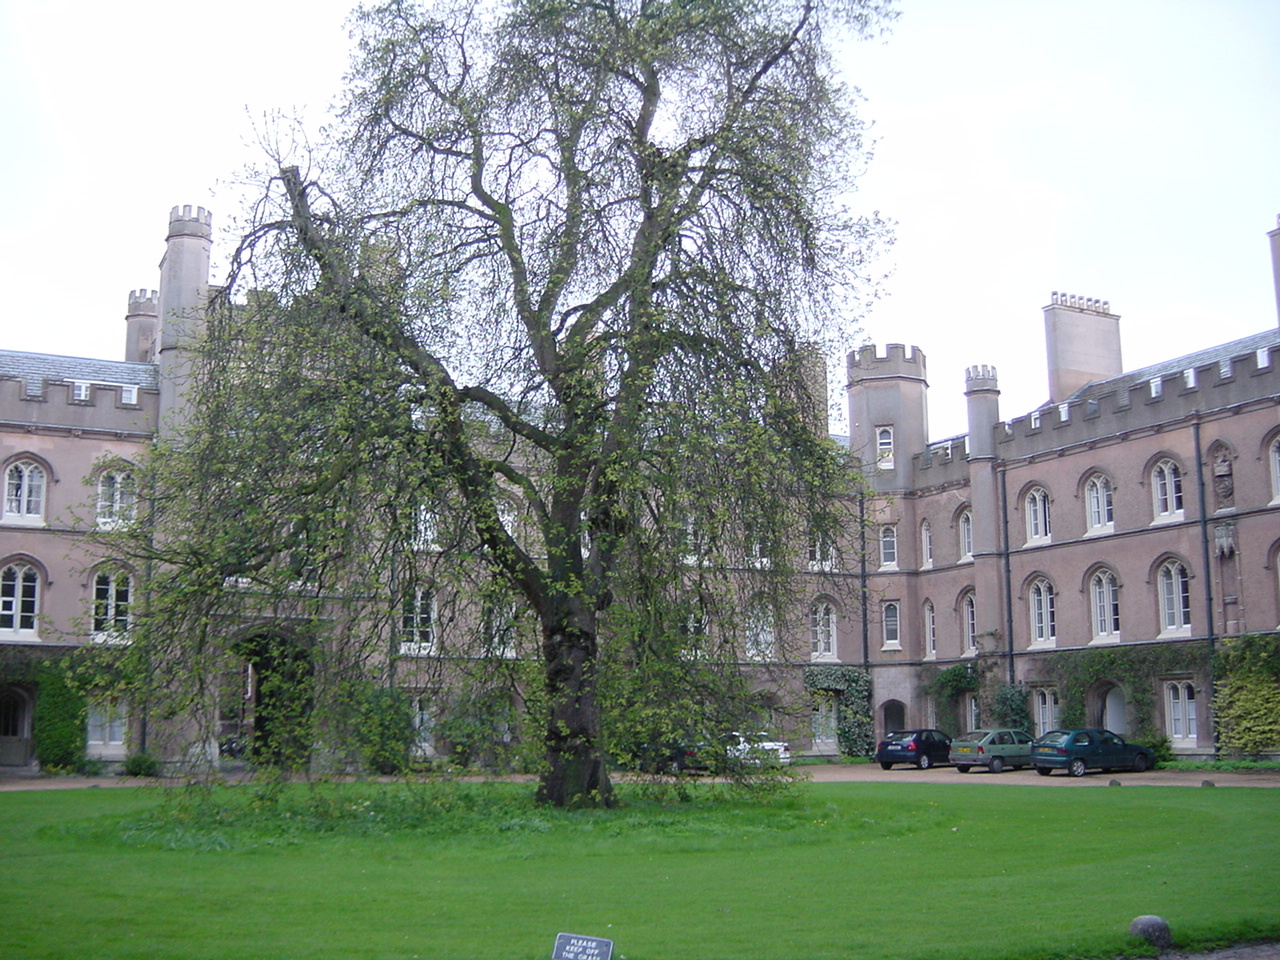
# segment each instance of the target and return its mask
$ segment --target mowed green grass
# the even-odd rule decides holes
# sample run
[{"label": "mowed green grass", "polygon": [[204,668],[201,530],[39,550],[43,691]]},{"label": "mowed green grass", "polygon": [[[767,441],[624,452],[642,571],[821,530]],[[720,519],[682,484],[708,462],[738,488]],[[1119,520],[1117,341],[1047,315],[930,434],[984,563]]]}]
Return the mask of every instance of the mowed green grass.
[{"label": "mowed green grass", "polygon": [[[938,784],[807,784],[772,804],[650,804],[635,798],[619,810],[569,814],[532,807],[529,786],[466,787],[466,805],[422,830],[344,829],[320,835],[294,828],[249,830],[223,825],[137,830],[140,815],[159,806],[162,791],[126,789],[0,793],[0,957],[187,960],[358,960],[529,960],[549,957],[558,931],[612,938],[615,960],[896,960],[1103,957],[1144,952],[1126,931],[1133,916],[1152,912],[1168,918],[1181,947],[1253,938],[1280,938],[1280,792],[1264,789],[1142,787],[1065,789]],[[326,809],[356,808],[385,787],[355,784],[325,797]]]}]

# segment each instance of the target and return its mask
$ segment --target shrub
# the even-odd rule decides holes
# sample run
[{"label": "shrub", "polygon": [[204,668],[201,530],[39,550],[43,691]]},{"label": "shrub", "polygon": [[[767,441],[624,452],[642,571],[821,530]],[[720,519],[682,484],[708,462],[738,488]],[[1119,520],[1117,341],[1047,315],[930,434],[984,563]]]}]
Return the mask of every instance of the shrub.
[{"label": "shrub", "polygon": [[158,777],[160,773],[160,764],[156,758],[145,752],[139,752],[130,755],[124,760],[123,771],[125,775],[133,777],[152,778]]},{"label": "shrub", "polygon": [[358,738],[363,764],[370,771],[385,775],[401,773],[408,768],[416,735],[409,696],[404,691],[386,688],[374,688],[366,694],[361,711],[361,721],[358,726]]}]

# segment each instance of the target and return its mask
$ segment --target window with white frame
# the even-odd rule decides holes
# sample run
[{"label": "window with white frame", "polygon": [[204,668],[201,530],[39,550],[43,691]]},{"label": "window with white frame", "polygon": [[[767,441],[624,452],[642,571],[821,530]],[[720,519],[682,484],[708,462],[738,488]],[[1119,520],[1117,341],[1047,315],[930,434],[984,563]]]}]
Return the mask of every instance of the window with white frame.
[{"label": "window with white frame", "polygon": [[813,539],[809,542],[807,554],[810,571],[829,571],[835,569],[835,558],[834,549],[830,539],[821,536]]},{"label": "window with white frame", "polygon": [[483,616],[485,639],[485,655],[492,657],[510,659],[516,657],[517,609],[515,603],[508,601],[488,601],[484,606]]},{"label": "window with white frame", "polygon": [[136,494],[134,480],[132,474],[126,471],[113,469],[104,472],[99,476],[98,483],[96,511],[96,520],[99,527],[108,528],[133,521],[136,513]]},{"label": "window with white frame", "polygon": [[923,629],[925,644],[925,658],[936,658],[937,650],[936,611],[932,601],[926,601],[923,608]]},{"label": "window with white frame", "polygon": [[969,725],[967,729],[974,730],[981,729],[981,709],[979,695],[970,693],[966,695],[965,699],[966,713]]},{"label": "window with white frame", "polygon": [[434,733],[435,719],[432,707],[432,699],[429,694],[423,693],[413,698],[412,705],[412,721],[414,732],[414,741],[413,752],[415,756],[422,758],[435,756]]},{"label": "window with white frame", "polygon": [[1036,735],[1041,736],[1057,728],[1059,721],[1059,700],[1057,690],[1053,688],[1037,688],[1034,693]]},{"label": "window with white frame", "polygon": [[1280,501],[1280,438],[1278,438],[1271,443],[1269,460],[1270,464],[1272,488],[1272,497],[1273,501]]},{"label": "window with white frame", "polygon": [[810,607],[810,623],[811,655],[812,659],[829,659],[835,657],[835,629],[836,617],[834,607],[829,601],[819,600]]},{"label": "window with white frame", "polygon": [[877,451],[876,449],[877,464],[880,469],[892,469],[894,465],[894,448],[893,429],[889,426],[877,427],[876,434]]},{"label": "window with white frame", "polygon": [[882,568],[897,568],[897,531],[895,525],[883,525],[880,530],[880,564]]},{"label": "window with white frame", "polygon": [[972,514],[970,510],[966,510],[960,515],[958,525],[959,533],[960,560],[971,560],[973,555],[973,525]]},{"label": "window with white frame", "polygon": [[811,727],[814,749],[832,748],[836,743],[838,738],[838,711],[836,695],[829,691],[815,691],[813,695],[813,704],[811,718]]},{"label": "window with white frame", "polygon": [[1167,734],[1174,745],[1195,745],[1197,741],[1196,699],[1194,685],[1189,681],[1174,681],[1166,684],[1166,694]]},{"label": "window with white frame", "polygon": [[1189,578],[1186,567],[1178,560],[1169,560],[1159,567],[1157,578],[1162,633],[1187,631],[1191,625],[1191,611],[1189,587]]},{"label": "window with white frame", "polygon": [[79,402],[87,402],[91,400],[91,384],[86,381],[72,381],[71,400]]},{"label": "window with white frame", "polygon": [[774,617],[768,604],[757,598],[748,607],[745,619],[746,658],[756,660],[767,660],[775,657],[775,638]]},{"label": "window with white frame", "polygon": [[435,591],[429,588],[418,587],[404,597],[402,605],[402,621],[400,653],[406,656],[430,656],[436,652],[437,632]]},{"label": "window with white frame", "polygon": [[922,522],[920,529],[921,541],[921,564],[922,568],[928,568],[932,566],[933,562],[933,546],[931,526],[928,520]]},{"label": "window with white frame", "polygon": [[31,565],[19,562],[7,565],[0,572],[0,633],[23,634],[33,634],[37,631],[39,600],[39,574]]},{"label": "window with white frame", "polygon": [[960,621],[964,652],[969,655],[977,652],[977,627],[975,595],[970,591],[962,599],[960,605]]},{"label": "window with white frame", "polygon": [[1095,475],[1088,480],[1085,489],[1088,529],[1090,533],[1106,532],[1113,529],[1114,522],[1113,493],[1110,479],[1102,475]]},{"label": "window with white frame", "polygon": [[86,745],[92,748],[120,747],[124,745],[128,725],[127,710],[124,704],[118,700],[92,701],[87,705],[86,728]]},{"label": "window with white frame", "polygon": [[1032,542],[1048,540],[1051,535],[1050,520],[1050,502],[1048,492],[1043,487],[1035,487],[1028,492],[1024,501],[1027,540]]},{"label": "window with white frame", "polygon": [[23,460],[12,464],[6,469],[3,519],[5,523],[35,524],[43,521],[46,484],[46,471],[38,464],[29,460]]},{"label": "window with white frame", "polygon": [[900,605],[894,601],[882,603],[883,650],[901,650],[901,644],[900,633],[901,629],[900,618]]},{"label": "window with white frame", "polygon": [[138,402],[138,387],[133,385],[122,385],[120,389],[120,404],[133,405]]},{"label": "window with white frame", "polygon": [[1054,589],[1048,580],[1041,578],[1032,583],[1029,594],[1032,643],[1039,645],[1050,645],[1056,641],[1056,599]]},{"label": "window with white frame", "polygon": [[1180,518],[1183,512],[1183,494],[1181,469],[1173,461],[1166,459],[1156,464],[1151,474],[1154,513],[1157,520]]},{"label": "window with white frame", "polygon": [[1119,640],[1121,627],[1118,582],[1114,573],[1109,570],[1100,570],[1090,579],[1090,591],[1092,634],[1095,640]]},{"label": "window with white frame", "polygon": [[414,519],[413,545],[414,550],[433,551],[440,549],[440,535],[438,514],[432,506],[425,504],[420,504],[417,509]]},{"label": "window with white frame", "polygon": [[120,641],[127,637],[131,621],[132,580],[128,573],[121,571],[99,571],[94,577],[94,587],[92,629],[94,640],[99,642]]}]

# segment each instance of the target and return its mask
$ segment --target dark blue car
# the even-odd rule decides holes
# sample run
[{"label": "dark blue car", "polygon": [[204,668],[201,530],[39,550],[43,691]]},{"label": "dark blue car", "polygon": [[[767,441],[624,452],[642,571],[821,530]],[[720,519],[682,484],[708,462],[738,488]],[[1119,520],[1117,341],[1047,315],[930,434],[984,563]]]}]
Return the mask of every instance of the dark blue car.
[{"label": "dark blue car", "polygon": [[950,738],[940,730],[932,729],[892,731],[877,745],[875,759],[886,771],[896,763],[909,763],[923,770],[940,763],[949,763]]}]

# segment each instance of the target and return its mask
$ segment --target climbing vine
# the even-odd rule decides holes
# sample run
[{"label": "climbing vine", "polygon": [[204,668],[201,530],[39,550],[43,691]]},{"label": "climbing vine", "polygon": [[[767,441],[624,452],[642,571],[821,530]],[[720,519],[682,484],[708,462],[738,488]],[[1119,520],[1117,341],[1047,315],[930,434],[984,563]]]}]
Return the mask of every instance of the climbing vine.
[{"label": "climbing vine", "polygon": [[869,756],[874,749],[874,728],[870,705],[871,683],[868,671],[861,667],[836,665],[816,665],[804,667],[804,687],[810,691],[824,691],[836,694],[837,710],[837,739],[841,753],[850,756]]},{"label": "climbing vine", "polygon": [[1233,638],[1223,641],[1215,657],[1214,670],[1217,681],[1213,703],[1219,743],[1222,749],[1235,754],[1254,755],[1280,748],[1280,634],[1265,634]]},{"label": "climbing vine", "polygon": [[1051,672],[1058,688],[1060,707],[1059,723],[1065,728],[1087,726],[1087,694],[1094,685],[1104,681],[1114,682],[1123,690],[1132,722],[1131,740],[1159,746],[1164,740],[1155,709],[1158,685],[1153,678],[1163,675],[1182,673],[1208,674],[1210,664],[1210,649],[1208,643],[1198,641],[1179,645],[1126,646],[1061,652],[1052,659]]}]

